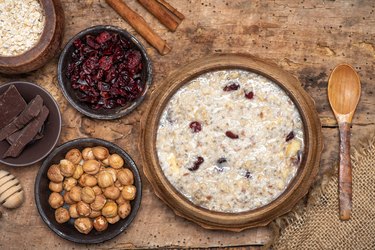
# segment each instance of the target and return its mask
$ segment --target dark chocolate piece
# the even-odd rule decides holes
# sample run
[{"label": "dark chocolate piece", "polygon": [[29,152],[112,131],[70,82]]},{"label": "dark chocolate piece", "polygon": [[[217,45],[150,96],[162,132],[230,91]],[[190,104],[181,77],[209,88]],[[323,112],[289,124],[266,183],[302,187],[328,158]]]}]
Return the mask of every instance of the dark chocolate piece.
[{"label": "dark chocolate piece", "polygon": [[48,116],[49,112],[48,108],[45,106],[43,106],[41,111],[38,116],[33,119],[29,124],[22,129],[22,133],[19,137],[17,141],[7,150],[3,156],[3,158],[10,157],[17,157],[22,151],[27,144],[35,137],[39,130],[43,125]]},{"label": "dark chocolate piece", "polygon": [[43,104],[43,100],[38,94],[34,99],[29,102],[27,106],[18,117],[17,117],[10,123],[6,126],[0,130],[0,141],[4,140],[6,137],[19,130],[23,128],[30,121],[39,114]]},{"label": "dark chocolate piece", "polygon": [[[6,139],[9,144],[12,145],[17,141],[19,137],[22,133],[22,130],[20,130],[8,136]],[[44,124],[40,130],[39,130],[37,134],[32,140],[29,144],[33,143],[38,140],[44,137],[43,131],[44,129]]]},{"label": "dark chocolate piece", "polygon": [[26,102],[25,101],[18,91],[14,85],[11,85],[0,97],[0,129],[4,127],[8,124],[19,114],[24,110],[26,106]]}]

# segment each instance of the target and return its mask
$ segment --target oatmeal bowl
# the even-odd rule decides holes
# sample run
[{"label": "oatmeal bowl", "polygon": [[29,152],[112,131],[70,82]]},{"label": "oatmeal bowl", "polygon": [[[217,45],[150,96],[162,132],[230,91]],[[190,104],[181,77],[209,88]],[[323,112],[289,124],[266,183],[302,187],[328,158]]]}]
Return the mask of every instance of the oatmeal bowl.
[{"label": "oatmeal bowl", "polygon": [[142,140],[140,146],[145,163],[144,172],[156,194],[160,198],[179,215],[209,229],[220,229],[234,231],[240,231],[247,228],[266,225],[276,218],[288,212],[306,194],[318,171],[322,144],[320,122],[312,100],[299,84],[298,80],[275,65],[250,56],[230,54],[216,55],[195,61],[185,66],[173,75],[154,93],[148,114],[142,121]]}]

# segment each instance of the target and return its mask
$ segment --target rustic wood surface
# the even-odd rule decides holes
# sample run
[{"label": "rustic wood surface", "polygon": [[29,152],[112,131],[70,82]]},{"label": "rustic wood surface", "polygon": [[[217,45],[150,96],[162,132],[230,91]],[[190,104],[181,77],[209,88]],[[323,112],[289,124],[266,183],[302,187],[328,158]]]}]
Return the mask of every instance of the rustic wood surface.
[{"label": "rustic wood surface", "polygon": [[[361,140],[375,130],[374,66],[375,54],[375,3],[371,0],[310,0],[277,0],[271,1],[225,0],[169,1],[187,17],[174,33],[168,31],[149,13],[134,0],[128,0],[128,4],[145,18],[152,28],[166,40],[173,50],[167,55],[162,57],[149,45],[145,44],[154,64],[154,81],[151,92],[162,84],[163,79],[186,62],[214,53],[226,52],[249,53],[276,63],[299,79],[305,89],[313,98],[323,124],[324,150],[321,162],[321,173],[329,168],[338,161],[338,131],[336,122],[329,106],[326,93],[328,77],[335,65],[344,62],[354,65],[361,78],[362,86],[362,96],[353,120],[351,143],[353,147],[358,146]],[[112,240],[95,246],[73,244],[58,237],[43,223],[36,209],[33,194],[34,182],[40,163],[29,167],[15,168],[0,165],[1,169],[7,170],[18,177],[26,190],[26,200],[21,208],[14,210],[1,209],[4,215],[0,220],[0,249],[29,249],[50,248],[69,249],[94,248],[105,249],[173,247],[207,247],[259,245],[268,241],[272,235],[268,228],[251,229],[238,233],[205,230],[194,224],[174,215],[172,211],[154,195],[145,177],[142,206],[134,222],[124,233]],[[58,88],[56,73],[58,53],[53,60],[37,71],[28,74],[12,76],[0,75],[0,83],[16,80],[26,80],[35,82],[49,90],[59,103],[63,116],[63,128],[60,143],[79,137],[98,137],[117,143],[133,156],[141,171],[143,164],[137,148],[140,129],[139,119],[146,111],[149,98],[131,115],[115,121],[97,121],[82,116],[69,105]],[[102,24],[111,24],[127,29],[134,34],[133,29],[125,22],[102,0],[62,0],[66,18],[63,45],[75,34],[86,27]]]}]

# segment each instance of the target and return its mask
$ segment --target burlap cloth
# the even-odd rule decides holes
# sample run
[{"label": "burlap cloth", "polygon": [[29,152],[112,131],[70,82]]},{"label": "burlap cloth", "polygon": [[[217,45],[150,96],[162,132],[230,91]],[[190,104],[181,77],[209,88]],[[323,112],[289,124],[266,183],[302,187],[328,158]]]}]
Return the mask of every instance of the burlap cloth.
[{"label": "burlap cloth", "polygon": [[323,177],[322,183],[316,186],[305,200],[300,202],[296,207],[296,209],[287,215],[275,221],[272,225],[277,235],[272,244],[272,248],[276,250],[281,249],[293,250],[313,249],[375,249],[375,135],[368,142],[352,150],[353,184],[353,201],[352,216],[350,220],[345,222],[339,220],[338,213],[338,188],[337,165],[331,175]]}]

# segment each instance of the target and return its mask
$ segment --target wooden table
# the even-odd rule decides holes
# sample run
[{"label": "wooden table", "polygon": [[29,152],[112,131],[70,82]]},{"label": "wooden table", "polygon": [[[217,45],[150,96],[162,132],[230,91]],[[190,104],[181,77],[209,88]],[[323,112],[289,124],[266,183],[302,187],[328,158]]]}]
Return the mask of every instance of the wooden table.
[{"label": "wooden table", "polygon": [[[374,66],[375,54],[375,3],[371,0],[310,0],[282,0],[266,1],[231,0],[170,1],[179,10],[185,14],[186,18],[175,33],[168,32],[164,27],[134,0],[128,1],[129,5],[144,17],[147,22],[164,38],[173,49],[171,53],[162,57],[142,39],[153,62],[154,80],[150,93],[162,84],[164,78],[186,62],[212,54],[225,52],[248,53],[274,62],[297,77],[305,89],[314,99],[323,124],[324,150],[321,162],[321,170],[329,169],[338,160],[338,132],[336,123],[328,103],[326,90],[329,74],[336,64],[344,62],[354,65],[361,77],[362,87],[362,96],[353,122],[352,145],[358,146],[361,140],[375,130]],[[142,175],[144,184],[142,205],[134,222],[125,232],[114,239],[99,245],[89,246],[74,244],[57,237],[44,223],[36,210],[33,192],[34,182],[40,163],[29,167],[15,168],[0,165],[0,168],[9,171],[20,179],[26,192],[26,200],[21,208],[14,210],[6,210],[2,208],[3,216],[0,220],[0,249],[50,249],[54,248],[69,249],[96,248],[103,249],[173,247],[209,247],[260,245],[270,240],[271,232],[266,228],[258,228],[236,233],[206,230],[177,216],[155,196],[147,180]],[[113,121],[100,121],[84,117],[69,105],[57,86],[56,73],[58,54],[54,59],[41,69],[28,74],[12,76],[0,75],[0,83],[16,80],[25,80],[35,82],[47,89],[59,103],[63,116],[63,125],[60,143],[80,137],[98,137],[114,142],[125,149],[134,159],[141,170],[143,165],[137,147],[139,139],[140,125],[139,120],[146,110],[149,98],[135,111],[129,116]],[[62,0],[66,18],[65,34],[62,47],[75,34],[81,30],[92,25],[109,24],[124,28],[139,37],[129,25],[124,21],[102,0]]]}]

